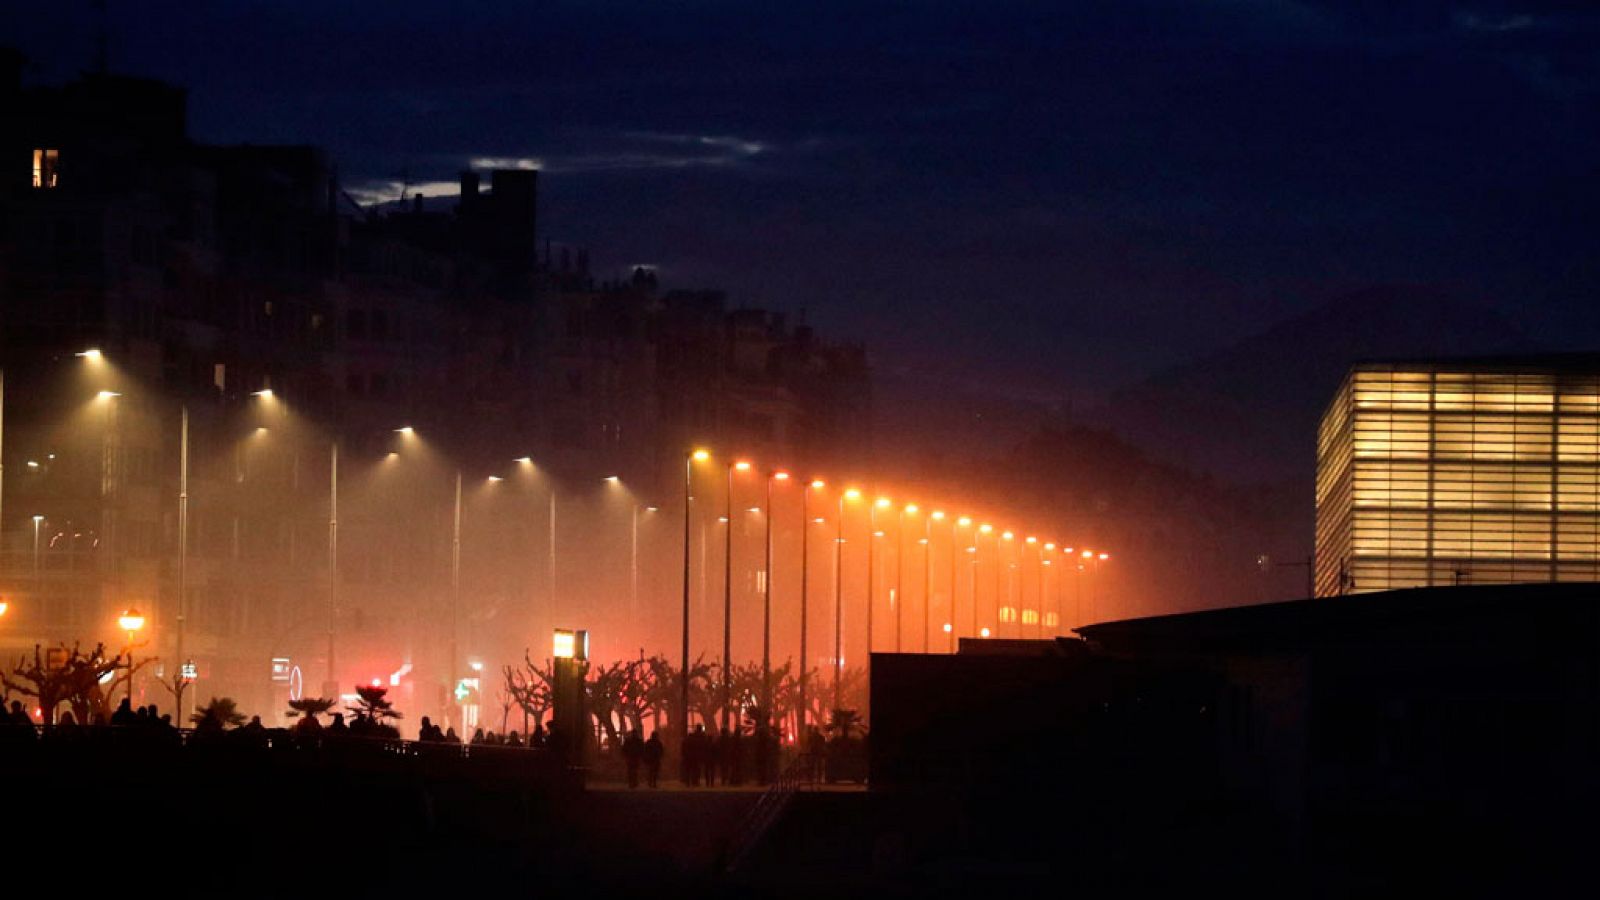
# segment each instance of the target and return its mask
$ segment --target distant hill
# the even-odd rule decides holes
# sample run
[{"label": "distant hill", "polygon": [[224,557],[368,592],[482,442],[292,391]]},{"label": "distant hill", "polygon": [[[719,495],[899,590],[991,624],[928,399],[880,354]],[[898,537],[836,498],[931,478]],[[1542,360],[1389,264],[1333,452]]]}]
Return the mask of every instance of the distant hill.
[{"label": "distant hill", "polygon": [[1309,500],[1315,463],[1315,434],[1320,415],[1349,365],[1359,360],[1543,351],[1506,315],[1433,289],[1413,287],[1381,287],[1342,297],[1197,361],[1170,369],[1114,394],[1103,419],[1151,455],[1237,484],[1303,482]]}]

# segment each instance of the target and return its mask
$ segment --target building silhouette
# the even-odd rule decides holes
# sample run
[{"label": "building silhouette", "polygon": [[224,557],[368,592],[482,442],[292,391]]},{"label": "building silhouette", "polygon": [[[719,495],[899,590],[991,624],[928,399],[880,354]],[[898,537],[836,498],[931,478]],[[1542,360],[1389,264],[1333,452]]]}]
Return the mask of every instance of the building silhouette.
[{"label": "building silhouette", "polygon": [[[664,290],[645,267],[619,279],[596,278],[587,252],[541,236],[538,171],[464,172],[453,205],[416,197],[367,209],[344,191],[336,163],[315,146],[208,146],[188,136],[183,89],[151,80],[97,72],[60,87],[23,84],[21,55],[0,48],[0,367],[5,371],[4,487],[0,510],[0,592],[15,600],[0,632],[0,660],[39,641],[124,642],[113,624],[118,611],[135,605],[152,618],[148,648],[168,676],[176,650],[179,422],[186,409],[191,427],[185,655],[197,659],[207,689],[265,711],[279,706],[267,679],[270,656],[292,656],[313,688],[325,676],[332,446],[338,446],[350,499],[340,511],[337,628],[351,658],[328,679],[345,685],[413,666],[396,699],[419,714],[445,707],[452,665],[441,661],[439,598],[449,591],[448,471],[357,493],[357,475],[395,449],[401,425],[426,435],[436,466],[482,477],[530,455],[549,478],[586,482],[621,474],[640,497],[671,497],[690,443],[821,465],[840,435],[866,427],[871,404],[866,356],[861,345],[830,343],[772,313],[732,308],[720,292]],[[466,578],[465,591],[546,602],[554,586],[530,577],[515,584],[505,570]],[[483,548],[524,547],[539,522],[530,518]]]}]

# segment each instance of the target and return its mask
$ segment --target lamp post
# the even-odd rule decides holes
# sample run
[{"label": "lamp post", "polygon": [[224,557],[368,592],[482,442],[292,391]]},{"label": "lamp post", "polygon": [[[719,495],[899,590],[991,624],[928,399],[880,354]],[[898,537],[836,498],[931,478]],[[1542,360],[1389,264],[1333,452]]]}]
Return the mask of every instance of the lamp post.
[{"label": "lamp post", "polygon": [[127,690],[127,696],[130,707],[133,702],[133,678],[134,674],[133,659],[133,650],[137,632],[145,627],[145,617],[135,608],[130,607],[121,614],[118,619],[119,627],[127,633],[128,659],[129,672]]},{"label": "lamp post", "polygon": [[709,453],[703,449],[685,453],[684,472],[683,517],[683,574],[682,583],[680,697],[682,716],[680,739],[680,752],[689,733],[690,708],[689,703],[690,628],[691,542],[692,476],[694,462],[709,460]]},{"label": "lamp post", "polygon": [[720,700],[721,704],[721,727],[728,730],[731,702],[731,650],[732,570],[734,473],[747,471],[752,467],[748,461],[729,462],[727,469],[727,480],[725,500],[726,520],[725,542],[724,619]]},{"label": "lamp post", "polygon": [[922,649],[924,653],[931,652],[931,610],[933,594],[931,588],[932,566],[932,521],[942,521],[946,515],[941,511],[936,510],[925,520],[924,536],[921,540],[924,547],[924,608],[922,636]]},{"label": "lamp post", "polygon": [[447,684],[453,686],[456,682],[456,666],[459,660],[458,649],[458,628],[460,589],[461,533],[462,511],[462,475],[459,469],[455,472],[454,485],[454,499],[451,556],[451,599],[449,657],[447,672]]},{"label": "lamp post", "polygon": [[[1012,606],[1012,594],[1014,562],[999,555],[997,559],[997,598],[1001,603],[999,616],[1003,618],[1008,613],[1013,621],[1019,618],[1017,609]],[[1001,541],[997,543],[997,548],[1002,548],[1010,544],[1014,539],[1014,532],[1007,530],[1001,533]],[[1002,573],[1004,577],[1004,591],[1001,595],[999,580]],[[1017,635],[1020,636],[1020,625]],[[1002,632],[1009,630],[1001,628]]]},{"label": "lamp post", "polygon": [[850,487],[839,496],[834,545],[834,588],[833,693],[833,709],[840,708],[841,698],[841,684],[843,664],[842,655],[842,548],[845,541],[843,529],[845,504],[846,500],[859,499],[860,491]]},{"label": "lamp post", "polygon": [[338,550],[338,477],[339,447],[337,440],[330,443],[330,475],[328,533],[328,576],[326,622],[327,657],[324,696],[337,697],[336,659],[335,654],[338,597],[339,593]]},{"label": "lamp post", "polygon": [[[180,429],[180,470],[178,504],[178,551],[175,656],[175,664],[181,667],[185,661],[186,606],[188,541],[188,508],[189,438],[189,412],[184,404],[181,408]],[[181,723],[185,712],[180,701],[177,716]]]},{"label": "lamp post", "polygon": [[770,473],[765,486],[765,535],[765,550],[763,590],[762,699],[763,714],[768,717],[771,726],[772,706],[771,662],[770,656],[771,642],[771,606],[773,575],[773,523],[775,519],[773,504],[773,482],[788,481],[788,472],[776,471]]},{"label": "lamp post", "polygon": [[914,504],[907,504],[898,511],[896,521],[896,561],[895,586],[892,600],[895,616],[895,653],[902,653],[902,627],[904,600],[903,587],[905,515],[915,515],[919,508]]},{"label": "lamp post", "polygon": [[958,604],[957,549],[959,542],[959,529],[971,526],[971,519],[966,516],[959,516],[951,521],[949,553],[950,559],[949,585],[950,591],[950,621],[953,627],[949,633],[949,651],[955,652],[957,638],[955,624],[959,618]]},{"label": "lamp post", "polygon": [[809,533],[813,524],[823,524],[825,520],[821,518],[813,520],[810,513],[810,502],[811,492],[825,488],[825,483],[819,479],[814,479],[802,490],[802,520],[800,620],[799,648],[800,664],[798,691],[797,742],[804,739],[808,710],[807,702],[808,674],[809,588]]},{"label": "lamp post", "polygon": [[43,515],[32,515],[33,531],[32,566],[36,593],[41,589],[40,581],[41,577],[40,567],[41,537],[40,531],[41,525],[45,518]]},{"label": "lamp post", "polygon": [[868,571],[867,588],[866,647],[867,664],[870,671],[870,661],[874,646],[873,636],[874,628],[874,605],[876,586],[876,554],[877,538],[884,536],[876,527],[876,512],[880,509],[888,508],[893,504],[887,497],[881,497],[876,500],[869,513]]}]

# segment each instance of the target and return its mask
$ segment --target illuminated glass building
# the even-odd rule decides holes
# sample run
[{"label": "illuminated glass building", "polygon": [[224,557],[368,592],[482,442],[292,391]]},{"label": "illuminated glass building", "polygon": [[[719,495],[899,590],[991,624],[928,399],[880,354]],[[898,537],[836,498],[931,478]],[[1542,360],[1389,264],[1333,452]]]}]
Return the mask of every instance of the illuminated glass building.
[{"label": "illuminated glass building", "polygon": [[1319,430],[1316,493],[1316,593],[1321,596],[1429,585],[1600,580],[1600,354],[1359,364],[1350,371],[1323,416]]}]

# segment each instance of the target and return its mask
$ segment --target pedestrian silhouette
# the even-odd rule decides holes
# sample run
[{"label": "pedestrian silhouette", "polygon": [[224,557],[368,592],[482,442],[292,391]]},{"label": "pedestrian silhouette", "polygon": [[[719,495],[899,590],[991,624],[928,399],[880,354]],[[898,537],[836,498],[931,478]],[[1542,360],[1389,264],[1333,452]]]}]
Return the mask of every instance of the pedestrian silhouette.
[{"label": "pedestrian silhouette", "polygon": [[660,738],[659,731],[654,731],[644,745],[644,760],[647,784],[650,788],[657,789],[664,751],[664,746]]},{"label": "pedestrian silhouette", "polygon": [[628,784],[631,789],[637,789],[639,780],[639,770],[645,754],[645,742],[640,738],[638,730],[630,730],[624,739],[621,748],[626,767]]}]

